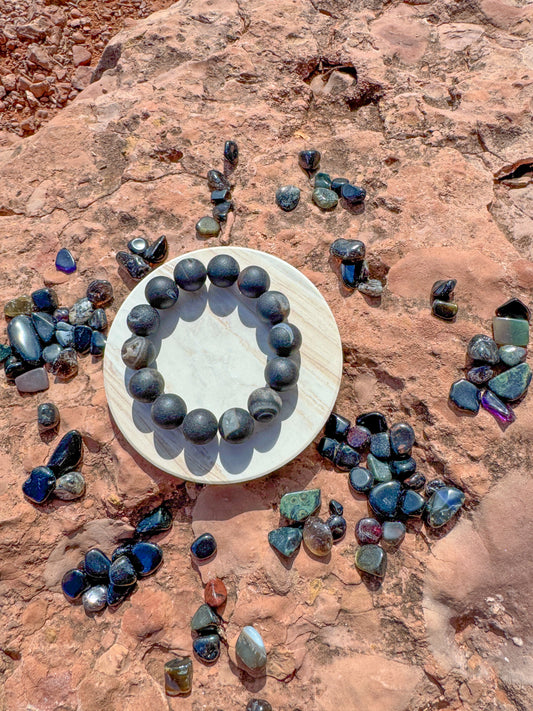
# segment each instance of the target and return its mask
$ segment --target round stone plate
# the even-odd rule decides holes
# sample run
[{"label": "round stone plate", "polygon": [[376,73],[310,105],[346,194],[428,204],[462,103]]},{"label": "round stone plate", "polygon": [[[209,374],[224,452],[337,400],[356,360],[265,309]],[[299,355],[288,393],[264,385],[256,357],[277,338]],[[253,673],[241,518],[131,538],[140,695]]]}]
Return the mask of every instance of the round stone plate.
[{"label": "round stone plate", "polygon": [[[243,482],[264,476],[291,461],[314,440],[331,412],[338,393],[342,371],[342,349],[338,329],[328,305],[313,284],[295,268],[278,258],[262,252],[240,247],[212,247],[184,254],[161,265],[136,286],[122,304],[110,328],[104,359],[104,382],[107,399],[113,418],[129,444],[153,465],[180,478],[201,483],[220,484]],[[186,257],[196,257],[206,266],[212,257],[223,252],[237,259],[241,269],[250,265],[262,266],[270,275],[271,289],[283,292],[292,304],[289,320],[302,331],[303,343],[299,354],[300,374],[297,388],[281,393],[283,404],[281,416],[269,424],[257,424],[252,438],[240,444],[230,444],[218,437],[207,445],[198,446],[185,441],[181,429],[163,430],[152,424],[149,405],[134,401],[126,389],[133,372],[124,365],[120,355],[122,344],[131,334],[126,324],[127,315],[136,304],[146,303],[144,291],[147,282],[155,276],[173,277],[174,264]],[[164,378],[166,392],[177,393],[185,400],[188,410],[207,407],[218,419],[224,411],[232,407],[247,408],[247,400],[252,390],[265,385],[264,370],[267,360],[275,355],[268,345],[269,328],[256,317],[256,301],[242,296],[235,285],[230,288],[216,288],[208,281],[197,293],[180,290],[179,300],[173,308],[160,311],[161,325],[158,333],[151,337],[159,353],[155,365]]]}]

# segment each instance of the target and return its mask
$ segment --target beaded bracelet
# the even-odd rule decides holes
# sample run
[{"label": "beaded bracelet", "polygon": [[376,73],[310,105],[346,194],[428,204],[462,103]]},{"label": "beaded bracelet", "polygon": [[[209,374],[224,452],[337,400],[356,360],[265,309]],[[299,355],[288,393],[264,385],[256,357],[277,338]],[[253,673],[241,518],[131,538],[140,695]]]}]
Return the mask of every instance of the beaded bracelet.
[{"label": "beaded bracelet", "polygon": [[[286,295],[270,289],[270,278],[266,270],[257,266],[248,266],[241,271],[238,262],[229,255],[221,254],[212,258],[206,267],[196,258],[183,258],[174,268],[174,279],[164,276],[157,276],[148,281],[145,288],[146,304],[135,305],[127,317],[127,325],[133,335],[124,342],[121,351],[122,360],[127,367],[136,371],[128,382],[128,393],[137,401],[151,404],[151,418],[156,425],[164,429],[174,429],[182,425],[184,437],[193,444],[206,444],[214,438],[218,431],[223,439],[231,443],[239,443],[249,438],[254,430],[254,422],[270,422],[279,415],[283,404],[279,393],[295,387],[299,376],[299,366],[289,356],[299,350],[302,340],[299,329],[286,321],[290,311],[290,305]],[[218,421],[213,413],[206,409],[200,408],[187,412],[186,402],[178,395],[164,392],[164,379],[157,369],[149,366],[156,359],[156,348],[148,336],[156,333],[160,324],[159,310],[171,308],[178,302],[179,288],[191,292],[201,289],[207,277],[214,286],[227,289],[235,283],[243,296],[257,300],[257,313],[260,319],[271,326],[268,341],[277,356],[268,361],[265,370],[266,387],[259,387],[250,394],[247,405],[248,410],[236,407],[226,410]]]}]

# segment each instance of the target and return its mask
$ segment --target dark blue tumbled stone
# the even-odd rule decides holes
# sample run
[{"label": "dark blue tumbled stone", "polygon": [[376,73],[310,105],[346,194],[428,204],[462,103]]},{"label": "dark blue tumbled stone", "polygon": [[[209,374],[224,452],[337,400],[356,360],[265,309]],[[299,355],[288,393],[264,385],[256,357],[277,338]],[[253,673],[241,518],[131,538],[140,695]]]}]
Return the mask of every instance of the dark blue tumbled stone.
[{"label": "dark blue tumbled stone", "polygon": [[13,380],[20,375],[28,371],[30,367],[27,363],[18,357],[18,356],[14,354],[8,356],[4,361],[3,365],[5,374],[8,380]]},{"label": "dark blue tumbled stone", "polygon": [[400,482],[396,481],[392,481],[379,484],[371,489],[369,496],[369,503],[373,511],[379,516],[386,519],[392,519],[396,518],[400,508],[400,501],[402,488]]},{"label": "dark blue tumbled stone", "polygon": [[480,390],[472,383],[465,379],[460,379],[452,384],[449,395],[450,399],[459,409],[476,413],[479,411],[481,396]]},{"label": "dark blue tumbled stone", "polygon": [[380,459],[385,460],[389,459],[391,455],[391,448],[389,436],[389,432],[382,432],[371,435],[370,444],[370,451],[372,455]]},{"label": "dark blue tumbled stone", "polygon": [[92,331],[91,337],[90,348],[90,354],[96,357],[101,357],[104,353],[107,341],[106,336],[102,333],[98,331]]},{"label": "dark blue tumbled stone", "polygon": [[333,462],[334,461],[336,452],[339,445],[338,441],[329,437],[324,437],[318,442],[317,449],[320,455],[326,459]]},{"label": "dark blue tumbled stone", "polygon": [[340,443],[337,447],[333,461],[334,466],[341,471],[348,471],[357,466],[360,461],[360,454],[346,443]]},{"label": "dark blue tumbled stone", "polygon": [[269,532],[268,536],[268,540],[271,546],[284,556],[289,557],[295,553],[299,548],[302,541],[302,531],[300,528],[288,526],[284,526]]},{"label": "dark blue tumbled stone", "polygon": [[227,200],[214,205],[212,212],[213,218],[219,222],[226,222],[229,212],[233,211],[234,207],[232,201]]},{"label": "dark blue tumbled stone", "polygon": [[133,585],[137,579],[137,575],[132,562],[126,555],[122,555],[112,562],[109,569],[109,579],[112,584],[123,587]]},{"label": "dark blue tumbled stone", "polygon": [[82,594],[86,590],[91,586],[84,572],[78,569],[73,569],[66,572],[62,579],[61,587],[64,594],[71,601],[77,600]]},{"label": "dark blue tumbled stone", "polygon": [[61,321],[56,324],[55,337],[60,346],[64,348],[68,348],[72,346],[74,341],[74,326],[65,322]]},{"label": "dark blue tumbled stone", "polygon": [[172,514],[164,504],[162,504],[141,520],[137,525],[135,530],[138,535],[153,535],[168,530],[172,524]]},{"label": "dark blue tumbled stone", "polygon": [[407,423],[401,422],[393,425],[389,431],[390,441],[392,454],[397,457],[408,456],[415,441],[415,434],[413,428]]},{"label": "dark blue tumbled stone", "polygon": [[147,576],[156,571],[162,563],[163,555],[161,548],[156,544],[142,541],[133,545],[127,555],[132,562],[138,576],[143,577]]},{"label": "dark blue tumbled stone", "polygon": [[211,192],[211,203],[218,204],[230,199],[230,192],[227,188],[219,190],[215,190]]},{"label": "dark blue tumbled stone", "polygon": [[361,204],[364,200],[366,196],[366,189],[351,185],[349,183],[341,186],[340,195],[343,200],[349,205],[354,205]]},{"label": "dark blue tumbled stone", "polygon": [[451,299],[457,282],[455,279],[448,279],[446,280],[439,280],[434,283],[431,290],[431,297],[438,300],[442,301],[447,302]]},{"label": "dark blue tumbled stone", "polygon": [[205,635],[197,637],[193,642],[193,649],[196,655],[203,661],[209,663],[215,662],[220,657],[220,637],[216,634]]},{"label": "dark blue tumbled stone", "polygon": [[48,467],[40,466],[32,470],[29,477],[22,485],[22,490],[26,497],[35,503],[40,504],[46,500],[54,490],[56,485],[56,479],[53,472]]},{"label": "dark blue tumbled stone", "polygon": [[349,288],[356,289],[363,276],[363,272],[366,267],[364,260],[362,260],[352,263],[341,263],[340,272],[344,284]]},{"label": "dark blue tumbled stone", "polygon": [[402,514],[407,517],[420,517],[424,511],[426,503],[426,501],[422,496],[412,489],[408,489],[402,492],[400,510]]},{"label": "dark blue tumbled stone", "polygon": [[224,150],[224,158],[231,166],[235,166],[238,162],[239,154],[238,144],[233,140],[225,141]]},{"label": "dark blue tumbled stone", "polygon": [[402,480],[410,476],[415,473],[416,469],[416,461],[411,457],[406,458],[408,459],[395,460],[389,461],[389,466],[393,477],[397,479]]},{"label": "dark blue tumbled stone", "polygon": [[48,288],[43,288],[33,292],[31,295],[37,311],[41,311],[53,313],[58,307],[58,299],[55,290]]},{"label": "dark blue tumbled stone", "polygon": [[385,416],[381,413],[373,410],[372,412],[364,413],[358,416],[355,423],[366,428],[373,434],[380,432],[385,432],[389,429],[387,423]]},{"label": "dark blue tumbled stone", "polygon": [[39,430],[44,432],[53,429],[58,426],[60,419],[60,414],[57,406],[53,403],[45,403],[39,404],[37,410],[37,418]]},{"label": "dark blue tumbled stone", "polygon": [[88,326],[82,325],[76,325],[74,329],[74,333],[73,342],[74,348],[78,353],[85,354],[89,352],[91,343],[92,331]]},{"label": "dark blue tumbled stone", "polygon": [[342,516],[343,512],[343,505],[339,502],[336,500],[332,499],[329,503],[329,508],[330,514],[340,516]]},{"label": "dark blue tumbled stone", "polygon": [[116,548],[114,550],[111,557],[112,562],[122,555],[126,555],[129,556],[133,547],[136,543],[136,541],[132,539],[126,541],[120,545]]},{"label": "dark blue tumbled stone", "polygon": [[135,585],[125,586],[122,587],[111,583],[107,587],[107,604],[111,607],[117,606],[121,603],[132,593],[135,588]]},{"label": "dark blue tumbled stone", "polygon": [[340,540],[345,535],[347,526],[346,521],[341,515],[331,515],[325,522],[331,531],[332,535],[334,541]]},{"label": "dark blue tumbled stone", "polygon": [[347,434],[351,425],[350,421],[346,418],[336,413],[331,413],[325,425],[325,435],[326,437],[335,439],[339,441],[345,440]]},{"label": "dark blue tumbled stone", "polygon": [[7,333],[10,344],[14,352],[23,360],[30,365],[39,366],[42,352],[40,341],[31,319],[25,315],[17,315],[9,323],[7,327]]},{"label": "dark blue tumbled stone", "polygon": [[106,329],[108,324],[105,310],[102,308],[98,308],[94,310],[94,311],[89,320],[87,325],[93,330],[102,331]]},{"label": "dark blue tumbled stone", "polygon": [[82,460],[83,454],[83,450],[82,446],[83,442],[80,431],[72,430],[65,434],[56,447],[49,460],[46,466],[52,470],[57,477],[63,474],[77,469]]},{"label": "dark blue tumbled stone", "polygon": [[319,151],[315,150],[304,150],[299,153],[298,161],[301,168],[308,173],[312,173],[318,169],[320,163],[321,155]]},{"label": "dark blue tumbled stone", "polygon": [[366,494],[371,490],[374,484],[374,476],[368,469],[361,467],[355,467],[350,471],[349,478],[349,483],[354,492]]},{"label": "dark blue tumbled stone", "polygon": [[215,554],[217,547],[216,541],[212,535],[208,533],[204,533],[197,538],[191,545],[190,550],[192,555],[199,560],[206,560]]},{"label": "dark blue tumbled stone", "polygon": [[46,312],[34,312],[31,316],[32,323],[41,341],[45,344],[49,344],[53,339],[55,334],[56,322],[55,318]]},{"label": "dark blue tumbled stone", "polygon": [[57,270],[61,271],[67,274],[73,273],[76,269],[76,263],[73,256],[67,248],[63,248],[58,251],[56,256],[55,265]]},{"label": "dark blue tumbled stone", "polygon": [[346,184],[349,184],[349,180],[345,178],[334,178],[331,182],[331,189],[337,193],[340,196],[342,186]]},{"label": "dark blue tumbled stone", "polygon": [[108,580],[111,562],[107,556],[98,548],[91,549],[85,554],[84,563],[85,573],[96,580]]}]

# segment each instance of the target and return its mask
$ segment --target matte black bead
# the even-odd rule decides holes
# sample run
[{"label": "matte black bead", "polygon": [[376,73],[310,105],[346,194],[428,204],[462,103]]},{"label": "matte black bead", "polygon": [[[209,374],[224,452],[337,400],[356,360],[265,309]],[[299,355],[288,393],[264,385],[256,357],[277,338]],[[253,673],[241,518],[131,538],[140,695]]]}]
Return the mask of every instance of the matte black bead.
[{"label": "matte black bead", "polygon": [[88,326],[82,325],[76,325],[74,329],[74,333],[73,342],[74,348],[78,353],[85,354],[89,352],[91,343],[92,330]]},{"label": "matte black bead", "polygon": [[43,288],[35,291],[31,294],[33,302],[37,310],[52,313],[57,309],[59,304],[57,295],[54,289],[48,288]]},{"label": "matte black bead", "polygon": [[135,532],[140,535],[149,536],[168,530],[172,524],[172,515],[168,508],[163,503],[140,520],[135,529]]},{"label": "matte black bead", "polygon": [[157,544],[143,541],[133,544],[127,554],[134,567],[138,577],[145,577],[151,574],[157,570],[163,561],[163,553],[161,548]]},{"label": "matte black bead", "polygon": [[218,425],[218,429],[221,436],[224,440],[230,443],[240,443],[246,440],[253,434],[254,428],[254,420],[248,411],[241,408],[230,408],[221,415]]},{"label": "matte black bead", "polygon": [[83,440],[80,432],[76,430],[71,430],[64,435],[56,447],[49,460],[46,466],[52,470],[56,477],[67,472],[77,470],[82,461],[83,455]]},{"label": "matte black bead", "polygon": [[84,564],[84,568],[87,575],[96,580],[102,580],[107,581],[109,578],[109,569],[111,565],[111,562],[107,556],[98,548],[92,548],[85,555]]},{"label": "matte black bead", "polygon": [[199,560],[206,560],[216,554],[217,546],[215,538],[209,533],[205,533],[196,538],[195,540],[191,545],[190,550],[192,555]]},{"label": "matte black bead", "polygon": [[160,317],[157,310],[147,304],[139,304],[132,308],[127,317],[127,326],[132,333],[142,336],[147,336],[158,331],[160,323]]},{"label": "matte black bead", "polygon": [[131,278],[135,280],[140,280],[150,272],[151,268],[148,262],[145,261],[144,258],[137,254],[133,254],[129,252],[119,251],[116,255],[116,260],[121,268],[127,271]]},{"label": "matte black bead", "polygon": [[179,292],[175,282],[168,277],[162,276],[157,276],[148,281],[145,288],[145,297],[149,304],[154,308],[164,310],[172,307],[178,301]]},{"label": "matte black bead", "polygon": [[168,254],[168,242],[166,236],[162,235],[145,250],[143,257],[150,265],[156,265],[164,262]]},{"label": "matte black bead", "polygon": [[366,190],[362,188],[349,184],[345,184],[341,186],[340,195],[343,200],[350,206],[355,205],[362,204],[366,196]]},{"label": "matte black bead", "polygon": [[40,432],[41,431],[47,431],[53,429],[58,426],[60,419],[60,414],[56,405],[52,403],[43,403],[37,406],[37,419]]},{"label": "matte black bead", "polygon": [[431,298],[446,302],[452,298],[455,287],[458,282],[454,279],[449,279],[445,280],[439,280],[434,283],[431,290]]},{"label": "matte black bead", "polygon": [[84,572],[77,569],[72,569],[64,574],[61,585],[63,593],[69,600],[74,601],[81,597],[82,593],[90,587],[89,582]]},{"label": "matte black bead", "polygon": [[147,403],[152,403],[163,393],[164,387],[164,380],[161,374],[154,368],[147,367],[136,371],[129,380],[127,387],[131,397],[140,402]]},{"label": "matte black bead", "polygon": [[206,444],[212,440],[216,435],[218,430],[218,422],[214,414],[207,410],[202,408],[198,408],[188,412],[183,422],[183,433],[186,439],[195,444]]},{"label": "matte black bead", "polygon": [[363,413],[356,418],[356,424],[365,427],[373,434],[380,432],[384,432],[388,430],[387,422],[385,416],[381,413],[374,411],[375,412]]},{"label": "matte black bead", "polygon": [[267,291],[260,295],[256,302],[257,314],[262,321],[274,325],[283,321],[289,316],[290,310],[290,306],[289,301],[283,293],[276,291]]},{"label": "matte black bead", "polygon": [[226,288],[231,286],[237,281],[240,271],[239,263],[231,256],[226,254],[219,254],[212,258],[207,265],[207,275],[212,283],[217,287]]},{"label": "matte black bead", "polygon": [[279,357],[273,357],[267,364],[265,368],[265,379],[268,385],[273,389],[277,391],[283,391],[294,388],[297,383],[299,375],[299,369],[295,362],[289,358]]},{"label": "matte black bead", "polygon": [[252,417],[259,422],[268,422],[274,419],[280,414],[283,404],[281,397],[277,392],[267,387],[255,389],[249,396],[247,406]]},{"label": "matte black bead", "polygon": [[524,319],[530,321],[531,316],[531,311],[521,300],[515,297],[510,299],[496,309],[496,315],[499,317]]},{"label": "matte black bead", "polygon": [[374,476],[368,469],[361,467],[355,467],[350,471],[349,480],[350,487],[357,493],[369,493],[374,484]]},{"label": "matte black bead", "polygon": [[151,416],[154,423],[163,429],[175,429],[181,425],[187,413],[186,405],[183,399],[175,394],[169,393],[167,394],[161,394],[154,402],[151,408]]},{"label": "matte black bead", "polygon": [[227,200],[214,205],[212,212],[213,218],[219,222],[223,223],[227,221],[227,218],[230,211],[233,211],[234,206],[232,201]]},{"label": "matte black bead", "polygon": [[207,272],[205,266],[198,259],[192,258],[186,258],[181,260],[176,265],[174,269],[174,279],[177,285],[186,291],[198,291],[204,284],[207,277]]},{"label": "matte black bead", "polygon": [[333,463],[336,468],[342,471],[348,471],[357,466],[360,461],[360,454],[346,443],[340,443],[336,451]]},{"label": "matte black bead", "polygon": [[332,515],[325,521],[326,525],[330,528],[332,535],[334,541],[340,540],[345,535],[346,531],[346,520],[340,515]]},{"label": "matte black bead", "polygon": [[398,460],[394,460],[390,461],[389,466],[393,477],[402,480],[410,476],[415,473],[416,469],[416,461],[411,457],[407,457],[409,458]]},{"label": "matte black bead", "polygon": [[152,341],[146,337],[140,336],[134,334],[123,343],[121,350],[121,356],[122,360],[127,367],[136,370],[149,366],[156,359],[156,350]]},{"label": "matte black bead", "polygon": [[208,171],[207,176],[207,180],[210,190],[215,190],[230,189],[230,185],[229,182],[220,171],[219,171],[213,169]]},{"label": "matte black bead", "polygon": [[339,238],[332,243],[330,247],[330,254],[346,263],[354,263],[359,262],[364,259],[366,250],[365,244],[359,240],[355,240]]},{"label": "matte black bead", "polygon": [[36,312],[31,315],[32,323],[40,339],[43,344],[49,344],[55,337],[56,319],[48,313],[44,312]]},{"label": "matte black bead", "polygon": [[335,439],[328,437],[322,437],[317,446],[317,449],[320,455],[326,459],[333,462],[335,457],[336,452],[339,445],[339,442]]},{"label": "matte black bead", "polygon": [[40,504],[44,502],[50,495],[54,491],[56,484],[55,476],[51,469],[43,466],[35,467],[31,472],[30,475],[22,485],[22,490],[26,497],[35,503]]},{"label": "matte black bead", "polygon": [[237,284],[240,291],[243,295],[249,298],[257,298],[269,289],[270,285],[270,278],[268,274],[263,268],[253,265],[243,269],[238,277]]},{"label": "matte black bead", "polygon": [[325,425],[325,435],[334,439],[341,440],[345,440],[351,425],[350,421],[346,418],[336,413],[331,413]]},{"label": "matte black bead", "polygon": [[300,330],[293,324],[282,322],[273,326],[270,330],[268,340],[270,347],[280,356],[288,356],[296,352],[300,349],[302,342],[302,338]]},{"label": "matte black bead", "polygon": [[238,146],[236,142],[231,140],[225,141],[224,150],[224,158],[230,165],[234,166],[238,163],[239,151]]},{"label": "matte black bead", "polygon": [[128,242],[127,246],[130,251],[134,254],[142,256],[146,250],[148,248],[149,244],[147,240],[141,237],[136,237]]},{"label": "matte black bead", "polygon": [[311,173],[317,170],[320,164],[321,155],[319,151],[315,150],[304,150],[299,153],[298,161],[301,168],[308,173]]},{"label": "matte black bead", "polygon": [[339,502],[333,499],[329,501],[329,510],[331,515],[342,516],[343,512],[343,505]]}]

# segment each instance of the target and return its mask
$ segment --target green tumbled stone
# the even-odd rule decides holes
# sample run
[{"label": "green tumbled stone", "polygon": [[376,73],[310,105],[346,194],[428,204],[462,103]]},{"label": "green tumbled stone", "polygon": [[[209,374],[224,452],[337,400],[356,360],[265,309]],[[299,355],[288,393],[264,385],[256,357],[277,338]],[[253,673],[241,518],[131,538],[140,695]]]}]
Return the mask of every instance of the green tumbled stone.
[{"label": "green tumbled stone", "polygon": [[210,606],[206,604],[202,604],[197,610],[193,616],[190,625],[192,630],[197,631],[208,629],[217,628],[220,622],[218,615],[212,610]]},{"label": "green tumbled stone", "polygon": [[331,210],[335,208],[339,200],[338,196],[334,191],[327,188],[320,187],[313,190],[312,197],[313,202],[322,210]]},{"label": "green tumbled stone", "polygon": [[31,296],[27,295],[22,295],[7,302],[4,307],[4,313],[6,317],[12,318],[18,315],[28,315],[32,313],[34,309],[34,305]]},{"label": "green tumbled stone", "polygon": [[515,366],[526,360],[527,350],[522,347],[511,345],[504,345],[499,348],[499,354],[502,362],[510,367]]},{"label": "green tumbled stone", "polygon": [[426,510],[427,521],[430,526],[436,528],[443,526],[457,513],[464,503],[465,497],[464,493],[455,487],[444,486],[435,491],[427,503]]},{"label": "green tumbled stone", "polygon": [[210,237],[215,237],[219,234],[220,230],[220,224],[216,220],[209,216],[205,216],[200,219],[196,224],[196,231],[199,236],[207,238]]},{"label": "green tumbled stone", "polygon": [[279,510],[280,514],[290,521],[302,523],[319,508],[321,503],[321,493],[320,489],[307,490],[287,493],[281,498]]},{"label": "green tumbled stone", "polygon": [[375,544],[366,544],[357,549],[355,556],[355,566],[362,572],[379,577],[384,577],[387,565],[387,555],[384,549]]},{"label": "green tumbled stone", "polygon": [[191,658],[187,656],[173,659],[166,663],[164,668],[165,674],[165,691],[168,696],[176,696],[188,694],[191,690],[192,685],[193,667]]},{"label": "green tumbled stone", "polygon": [[314,186],[316,188],[322,188],[331,189],[332,181],[330,175],[326,173],[320,172],[315,175]]},{"label": "green tumbled stone", "polygon": [[[521,397],[526,391],[531,381],[532,375],[531,369],[527,363],[522,363],[493,378],[488,382],[488,388],[502,399],[512,401]],[[527,324],[526,320],[522,322]]]},{"label": "green tumbled stone", "polygon": [[493,332],[494,340],[499,344],[522,346],[527,346],[529,342],[529,323],[523,319],[519,319],[499,317],[493,317]]},{"label": "green tumbled stone", "polygon": [[7,357],[11,355],[12,351],[11,347],[8,345],[4,344],[0,344],[0,363],[4,361]]},{"label": "green tumbled stone", "polygon": [[287,526],[270,531],[268,535],[268,540],[271,546],[284,556],[289,557],[295,553],[300,546],[302,539],[302,533],[301,529]]},{"label": "green tumbled stone", "polygon": [[432,311],[434,315],[441,319],[450,321],[454,319],[457,314],[458,310],[458,305],[453,302],[447,302],[439,300],[434,300],[432,306]]},{"label": "green tumbled stone", "polygon": [[374,477],[374,482],[377,483],[387,482],[392,480],[392,473],[388,463],[377,459],[373,454],[368,454],[367,459],[367,467],[369,471],[371,471]]}]

